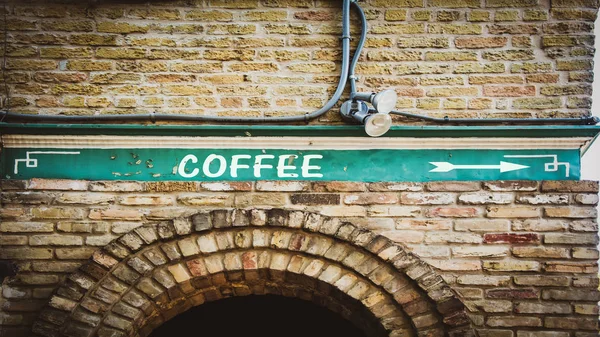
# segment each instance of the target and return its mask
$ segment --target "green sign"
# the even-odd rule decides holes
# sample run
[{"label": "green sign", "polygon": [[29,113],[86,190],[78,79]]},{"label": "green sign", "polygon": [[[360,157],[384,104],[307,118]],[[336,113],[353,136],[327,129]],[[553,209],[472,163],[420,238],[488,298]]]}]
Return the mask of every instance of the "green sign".
[{"label": "green sign", "polygon": [[284,180],[388,182],[411,181],[415,182],[461,180],[577,180],[580,176],[580,151],[575,149],[533,150],[458,149],[447,150],[433,149],[390,149],[306,150],[225,148],[221,149],[168,148],[114,149],[90,148],[4,148],[2,153],[1,172],[4,179],[58,178],[96,180],[181,181],[229,181]]}]

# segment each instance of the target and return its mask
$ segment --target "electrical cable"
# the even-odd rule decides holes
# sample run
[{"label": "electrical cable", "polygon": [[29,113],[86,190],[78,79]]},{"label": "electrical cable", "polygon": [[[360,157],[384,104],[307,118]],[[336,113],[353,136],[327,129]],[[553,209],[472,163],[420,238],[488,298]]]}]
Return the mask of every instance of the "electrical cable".
[{"label": "electrical cable", "polygon": [[[368,27],[366,16],[362,8],[358,5],[357,0],[344,0],[343,4],[342,29],[342,67],[336,91],[327,103],[319,110],[300,116],[266,117],[234,117],[164,114],[152,113],[148,114],[118,115],[71,116],[59,115],[36,115],[12,113],[8,111],[0,111],[0,122],[7,120],[13,120],[37,122],[46,122],[55,121],[67,123],[74,122],[127,121],[132,122],[180,121],[187,122],[212,122],[257,124],[262,123],[280,123],[307,122],[321,116],[334,107],[341,97],[348,81],[351,84],[351,100],[356,93],[356,84],[357,78],[355,71],[366,42]],[[543,124],[562,123],[586,125],[594,125],[600,123],[600,119],[596,117],[566,118],[454,118],[447,117],[438,118],[398,111],[392,111],[391,114],[442,124],[489,124],[502,123],[525,124]],[[359,41],[352,59],[350,61],[350,8],[352,4],[356,10],[361,22],[361,32]],[[4,52],[3,73],[6,67],[6,51]],[[5,89],[8,95],[8,86],[4,75]],[[5,33],[5,49],[7,44],[7,34]],[[376,113],[376,110],[369,110],[370,113]],[[7,27],[5,19],[5,31]]]},{"label": "electrical cable", "polygon": [[[600,123],[600,117],[591,116],[576,118],[451,118],[447,116],[442,118],[439,118],[421,115],[398,111],[391,111],[390,114],[399,115],[410,118],[443,124],[490,124],[503,123],[524,124],[547,123],[563,123],[585,125],[594,125]],[[370,109],[370,113],[376,113],[377,111],[373,109]]]},{"label": "electrical cable", "polygon": [[357,91],[356,84],[357,79],[358,79],[355,73],[355,70],[363,51],[366,41],[368,30],[368,25],[366,16],[363,10],[356,1],[352,3],[358,14],[361,22],[361,35],[350,66],[350,71],[349,78],[351,89],[351,98],[352,100],[354,95]]},{"label": "electrical cable", "polygon": [[[351,2],[354,3],[356,8],[361,8],[351,0],[343,0],[343,7],[342,30],[342,66],[339,82],[336,91],[327,103],[320,109],[310,113],[300,116],[266,117],[236,117],[214,116],[188,115],[164,114],[150,113],[152,114],[116,115],[71,116],[59,115],[37,115],[10,113],[9,111],[0,112],[0,118],[23,121],[42,122],[47,122],[54,121],[67,123],[74,122],[126,121],[134,122],[147,121],[170,121],[203,122],[246,123],[254,124],[263,123],[278,123],[307,122],[321,116],[330,110],[335,106],[342,96],[348,81],[350,65],[350,12]],[[364,45],[364,41],[360,40],[359,45]],[[363,34],[364,38],[366,38],[366,34]]]}]

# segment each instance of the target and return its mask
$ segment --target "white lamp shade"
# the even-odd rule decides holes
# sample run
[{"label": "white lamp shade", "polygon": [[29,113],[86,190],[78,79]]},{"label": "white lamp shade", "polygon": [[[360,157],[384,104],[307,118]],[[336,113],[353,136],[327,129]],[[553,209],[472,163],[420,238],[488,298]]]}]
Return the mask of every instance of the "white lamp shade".
[{"label": "white lamp shade", "polygon": [[387,114],[394,110],[397,103],[398,99],[397,93],[393,90],[389,89],[391,90],[386,90],[379,93],[374,96],[371,101],[373,105],[378,112],[382,114]]},{"label": "white lamp shade", "polygon": [[372,137],[378,137],[383,135],[389,131],[392,125],[392,119],[389,114],[378,113],[367,117],[364,122],[365,126],[365,130],[368,135]]}]

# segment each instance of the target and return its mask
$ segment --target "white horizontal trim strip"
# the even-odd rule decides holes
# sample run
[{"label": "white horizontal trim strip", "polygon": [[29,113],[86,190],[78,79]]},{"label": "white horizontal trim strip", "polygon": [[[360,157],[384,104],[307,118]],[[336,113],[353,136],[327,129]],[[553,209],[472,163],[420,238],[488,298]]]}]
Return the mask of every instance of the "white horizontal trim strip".
[{"label": "white horizontal trim strip", "polygon": [[4,148],[54,148],[91,149],[95,148],[110,149],[124,148],[129,149],[153,148],[220,149],[230,149],[234,148],[255,149],[326,150],[358,150],[381,149],[580,149],[592,139],[587,137],[569,138],[394,138],[322,137],[191,137],[165,136],[158,137],[142,136],[63,136],[15,135],[2,135]]}]

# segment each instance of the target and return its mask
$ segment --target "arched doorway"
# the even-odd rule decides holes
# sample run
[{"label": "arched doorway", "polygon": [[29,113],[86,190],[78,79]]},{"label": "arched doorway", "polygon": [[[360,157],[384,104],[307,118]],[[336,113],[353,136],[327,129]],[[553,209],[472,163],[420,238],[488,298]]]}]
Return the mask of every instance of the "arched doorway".
[{"label": "arched doorway", "polygon": [[233,297],[269,294],[301,299],[320,305],[352,322],[369,336],[468,336],[473,332],[464,306],[442,279],[431,267],[386,238],[337,219],[304,212],[274,209],[270,210],[222,210],[196,214],[191,217],[140,227],[116,240],[98,252],[60,287],[34,326],[33,333],[39,336],[148,337],[154,330],[175,317],[197,306]]}]

